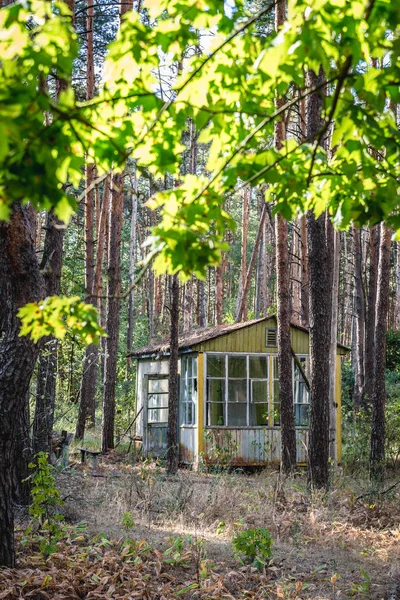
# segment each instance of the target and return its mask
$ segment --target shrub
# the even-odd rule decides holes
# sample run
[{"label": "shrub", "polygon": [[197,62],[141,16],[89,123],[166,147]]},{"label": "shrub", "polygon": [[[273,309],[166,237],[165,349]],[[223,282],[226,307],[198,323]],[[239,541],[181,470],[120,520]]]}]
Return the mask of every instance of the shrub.
[{"label": "shrub", "polygon": [[235,556],[243,561],[251,563],[260,570],[272,556],[272,540],[269,531],[265,528],[251,528],[240,533],[232,540],[232,544],[235,554]]}]

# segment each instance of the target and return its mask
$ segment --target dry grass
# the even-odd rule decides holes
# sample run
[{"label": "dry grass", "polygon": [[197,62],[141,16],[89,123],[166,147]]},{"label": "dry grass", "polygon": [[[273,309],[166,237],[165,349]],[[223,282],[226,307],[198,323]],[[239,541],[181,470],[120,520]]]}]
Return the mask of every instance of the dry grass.
[{"label": "dry grass", "polygon": [[[146,539],[150,548],[142,571],[158,584],[146,591],[141,582],[141,596],[135,595],[133,589],[120,587],[106,597],[107,589],[117,576],[103,556],[96,567],[106,564],[110,578],[96,597],[92,588],[83,590],[84,595],[63,596],[67,598],[136,598],[291,598],[322,600],[347,597],[381,599],[400,574],[400,519],[398,490],[376,502],[369,497],[356,501],[357,496],[366,491],[365,483],[338,475],[330,493],[308,493],[303,475],[284,480],[275,472],[266,472],[250,475],[233,473],[209,474],[182,470],[174,477],[168,478],[163,469],[154,464],[128,465],[111,456],[100,467],[101,477],[92,477],[89,469],[76,465],[57,477],[62,496],[66,498],[64,513],[70,523],[87,520],[89,536],[104,532],[108,538],[119,540],[129,537],[138,540]],[[231,538],[246,527],[267,527],[274,541],[273,561],[264,573],[239,565],[233,556]],[[171,566],[164,554],[178,535],[186,538],[181,560]],[[121,540],[108,549],[114,560],[120,565]],[[132,514],[135,526],[128,530],[122,524],[124,512]],[[36,598],[61,597],[40,595],[4,596],[0,594],[0,598],[32,597]],[[54,568],[54,556],[45,569]],[[192,584],[198,587],[187,591],[181,591]],[[123,572],[133,567],[124,563]],[[27,562],[26,554],[20,559]]]}]

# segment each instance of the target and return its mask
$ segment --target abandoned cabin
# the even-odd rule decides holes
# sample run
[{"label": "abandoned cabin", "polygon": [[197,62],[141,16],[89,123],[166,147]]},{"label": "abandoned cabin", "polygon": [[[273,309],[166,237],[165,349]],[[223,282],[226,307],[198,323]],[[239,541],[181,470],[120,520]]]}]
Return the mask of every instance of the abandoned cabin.
[{"label": "abandoned cabin", "polygon": [[[279,461],[281,441],[277,352],[277,326],[275,317],[271,316],[247,322],[201,329],[190,332],[179,340],[179,371],[180,375],[179,428],[180,460],[182,464],[213,464],[223,461],[232,465],[253,466]],[[137,405],[136,434],[142,441],[142,453],[147,456],[165,456],[167,447],[169,343],[159,342],[137,350],[132,354],[137,360],[137,376],[136,391]],[[291,341],[293,357],[293,391],[298,465],[306,463],[308,435],[309,403],[308,375],[309,371],[309,331],[303,327],[291,324]],[[346,348],[338,343],[336,355],[335,395],[337,408],[337,459],[341,458],[341,355],[348,353]]]}]

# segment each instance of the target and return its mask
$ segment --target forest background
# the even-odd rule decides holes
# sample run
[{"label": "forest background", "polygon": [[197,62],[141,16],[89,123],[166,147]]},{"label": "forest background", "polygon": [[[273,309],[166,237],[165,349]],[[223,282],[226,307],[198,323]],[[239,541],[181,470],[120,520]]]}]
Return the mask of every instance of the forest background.
[{"label": "forest background", "polygon": [[[114,447],[114,433],[121,434],[131,422],[134,410],[134,366],[129,354],[133,348],[168,334],[177,270],[185,277],[179,288],[180,331],[280,312],[279,298],[286,297],[286,318],[306,326],[317,321],[314,299],[319,295],[322,322],[330,321],[335,306],[339,341],[353,348],[347,411],[352,425],[367,431],[371,412],[385,417],[384,350],[385,329],[390,329],[391,371],[396,372],[400,310],[400,251],[391,236],[398,226],[398,48],[397,39],[398,9],[385,2],[336,2],[324,3],[291,2],[289,27],[278,21],[274,5],[255,2],[223,6],[211,2],[192,6],[152,2],[148,6],[110,3],[57,5],[56,14],[40,3],[13,6],[1,16],[4,30],[2,76],[12,93],[4,92],[1,187],[3,218],[12,218],[2,238],[3,356],[14,361],[4,389],[3,472],[10,472],[10,432],[21,427],[16,439],[25,445],[29,423],[27,409],[31,405],[33,450],[49,449],[53,418],[59,428],[75,429],[79,439],[87,425],[99,424],[103,405],[103,451]],[[397,374],[390,374],[389,437],[379,421],[376,432],[379,470],[385,453],[395,461],[398,453],[397,426],[398,413]],[[44,296],[80,297],[25,309],[26,333],[55,335],[32,347],[30,341],[19,337],[16,309]],[[94,344],[100,332],[93,312],[80,301],[97,305],[107,336],[99,347]],[[111,47],[105,67],[106,45],[116,37],[121,15],[134,8],[124,19],[119,40]],[[9,256],[24,263],[23,275],[10,272]],[[332,231],[324,210],[346,231]],[[314,334],[330,345],[330,330],[324,329]],[[55,308],[68,323],[49,319]],[[4,484],[3,496],[11,498],[11,485]],[[32,40],[27,30],[36,26],[39,33]],[[13,563],[9,546],[2,560]],[[361,457],[368,455],[364,434]],[[154,261],[157,272],[142,267]],[[70,217],[66,230],[58,220]],[[274,206],[289,220],[275,216]]]}]

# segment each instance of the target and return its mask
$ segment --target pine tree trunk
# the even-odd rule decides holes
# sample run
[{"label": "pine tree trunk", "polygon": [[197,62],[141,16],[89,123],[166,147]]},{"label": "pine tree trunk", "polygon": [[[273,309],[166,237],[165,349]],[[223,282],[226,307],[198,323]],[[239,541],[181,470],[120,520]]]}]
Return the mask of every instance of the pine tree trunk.
[{"label": "pine tree trunk", "polygon": [[365,327],[365,310],[364,293],[362,277],[361,231],[357,227],[353,226],[353,243],[354,265],[355,297],[354,301],[355,305],[356,320],[355,331],[355,376],[354,399],[354,405],[356,409],[361,405],[363,396],[364,372],[364,349]]},{"label": "pine tree trunk", "polygon": [[301,255],[301,322],[304,327],[308,327],[309,323],[309,288],[308,265],[307,229],[307,223],[306,216],[302,216],[300,220]]},{"label": "pine tree trunk", "polygon": [[137,220],[138,197],[137,180],[136,167],[132,183],[132,193],[131,198],[132,200],[131,215],[130,246],[129,251],[129,285],[128,308],[128,320],[127,343],[127,378],[130,379],[132,372],[132,359],[131,354],[133,347],[134,315],[134,287],[135,275],[136,253],[136,242]]},{"label": "pine tree trunk", "polygon": [[215,268],[215,279],[216,283],[215,300],[216,325],[221,325],[223,318],[223,283],[222,266],[222,262]]},{"label": "pine tree trunk", "polygon": [[[41,451],[50,454],[52,430],[53,430],[57,374],[57,358],[58,340],[50,336],[42,342],[38,365],[35,413],[33,427],[33,446],[34,454]],[[47,216],[46,231],[43,254],[42,266],[46,297],[60,294],[64,233],[65,229],[51,210]]]},{"label": "pine tree trunk", "polygon": [[364,366],[365,370],[364,377],[364,397],[366,402],[370,404],[372,399],[374,379],[375,345],[375,325],[376,309],[377,287],[378,262],[379,258],[379,246],[380,238],[378,226],[373,226],[370,231],[369,256],[369,275],[367,304],[366,319],[365,342],[365,357]]},{"label": "pine tree trunk", "polygon": [[13,484],[14,488],[14,500],[17,505],[24,506],[29,506],[31,499],[30,491],[31,487],[29,478],[30,472],[28,466],[32,459],[33,455],[30,434],[29,393],[28,387],[27,395],[20,415],[17,420],[17,429],[15,439],[14,468],[14,480]]},{"label": "pine tree trunk", "polygon": [[[317,220],[310,211],[307,216],[308,244],[309,285],[310,295],[309,300],[310,322],[310,363],[311,377],[309,441],[308,454],[308,481],[312,486],[321,487],[328,486],[329,433],[329,361],[331,314],[330,308],[331,304],[329,282],[329,276],[326,235],[326,218],[324,213]],[[320,94],[313,93],[308,97],[307,114],[307,136],[315,136],[321,127],[321,117],[322,103]],[[322,70],[318,76],[310,71],[307,75],[309,88],[323,84],[324,76]]]},{"label": "pine tree trunk", "polygon": [[336,361],[340,360],[337,356],[338,320],[339,279],[340,251],[340,235],[339,231],[334,231],[333,254],[333,266],[332,289],[331,331],[330,354],[329,362],[330,364],[329,389],[329,457],[334,465],[337,460],[337,414],[336,391]]},{"label": "pine tree trunk", "polygon": [[105,353],[103,399],[102,447],[102,451],[105,453],[114,448],[115,395],[117,368],[117,360],[120,317],[120,301],[121,281],[120,254],[122,227],[124,196],[123,187],[124,183],[122,174],[113,175],[110,214],[109,237],[109,260],[108,264],[106,331],[107,335]]},{"label": "pine tree trunk", "polygon": [[374,383],[372,397],[372,419],[371,438],[370,471],[371,480],[377,485],[383,485],[385,474],[385,433],[386,375],[386,341],[387,319],[389,297],[390,257],[392,231],[382,222],[381,227],[377,286],[375,338]]},{"label": "pine tree trunk", "polygon": [[169,392],[167,442],[167,470],[168,474],[173,474],[177,472],[179,464],[178,414],[178,403],[179,399],[178,380],[178,362],[179,340],[179,287],[178,276],[174,275],[171,279],[170,298],[171,302],[170,317],[170,348],[169,371]]},{"label": "pine tree trunk", "polygon": [[16,432],[21,429],[21,418],[26,407],[30,380],[37,358],[38,348],[28,337],[19,337],[20,323],[16,315],[19,308],[30,302],[39,300],[42,295],[42,280],[36,255],[35,240],[35,217],[33,209],[29,206],[23,208],[18,204],[14,204],[9,223],[0,223],[0,402],[0,566],[15,567],[13,498],[13,461],[15,454],[15,440]]},{"label": "pine tree trunk", "polygon": [[[80,402],[75,435],[76,439],[83,440],[87,421],[90,426],[95,426],[95,408],[96,392],[99,369],[99,346],[91,343],[86,349],[81,381],[80,394]],[[104,185],[100,215],[97,225],[97,248],[92,297],[93,304],[102,312],[102,300],[101,298],[103,286],[102,279],[102,270],[104,258],[106,231],[106,222],[109,216],[110,178],[107,176]]]}]

